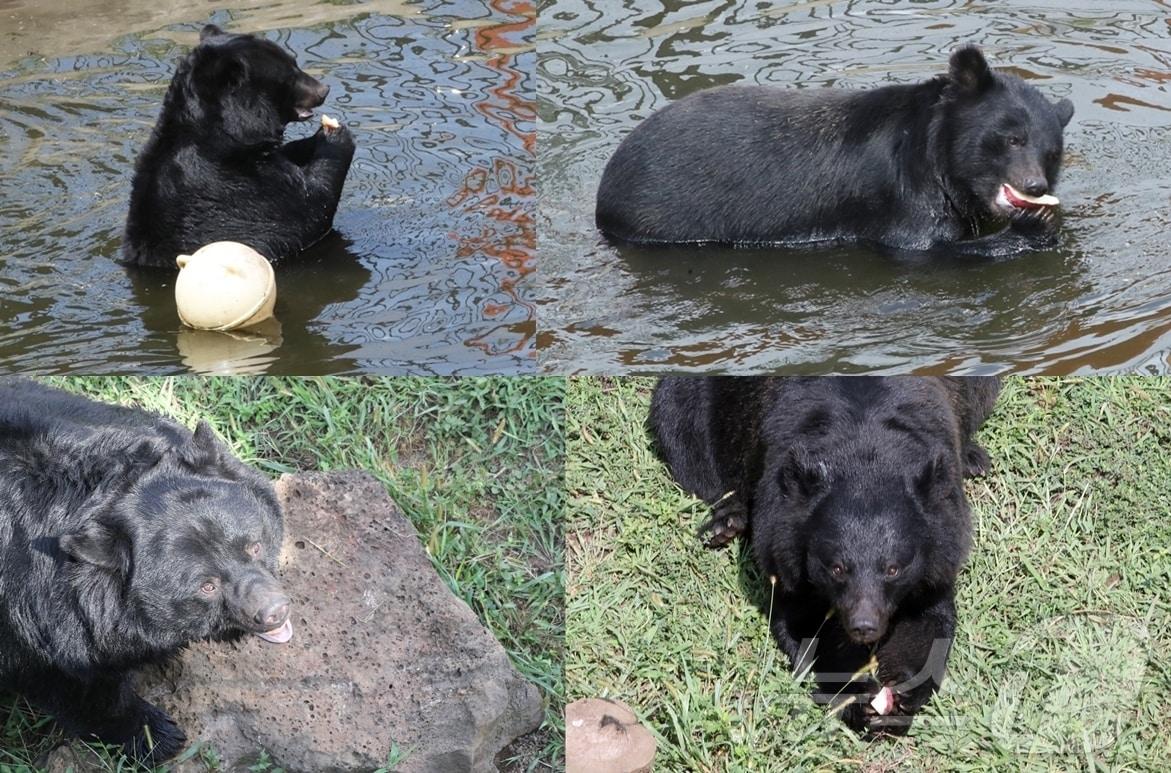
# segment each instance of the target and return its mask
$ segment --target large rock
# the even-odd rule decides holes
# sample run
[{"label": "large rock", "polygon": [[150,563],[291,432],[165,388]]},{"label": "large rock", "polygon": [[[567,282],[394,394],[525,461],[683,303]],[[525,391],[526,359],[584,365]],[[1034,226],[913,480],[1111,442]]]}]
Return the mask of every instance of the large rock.
[{"label": "large rock", "polygon": [[251,636],[237,645],[203,644],[191,648],[176,664],[146,678],[142,694],[168,711],[190,735],[218,751],[226,767],[239,768],[255,761],[259,749],[267,750],[272,762],[291,771],[371,770],[385,765],[393,744],[407,756],[392,769],[406,773],[494,772],[493,758],[502,747],[541,724],[543,712],[539,691],[514,671],[503,648],[482,626],[472,611],[446,587],[424,553],[413,525],[398,511],[378,481],[363,472],[287,474],[276,485],[286,513],[281,579],[293,603],[294,638],[286,645],[273,645]]}]

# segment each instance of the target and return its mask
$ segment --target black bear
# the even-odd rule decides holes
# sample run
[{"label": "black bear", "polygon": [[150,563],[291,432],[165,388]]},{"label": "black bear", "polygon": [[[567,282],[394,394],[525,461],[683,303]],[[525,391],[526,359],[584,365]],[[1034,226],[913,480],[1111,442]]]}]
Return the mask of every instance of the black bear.
[{"label": "black bear", "polygon": [[124,264],[174,268],[176,257],[218,240],[246,243],[273,261],[291,257],[329,232],[355,148],[352,136],[346,126],[322,126],[313,136],[281,145],[286,123],[309,120],[330,89],[299,69],[293,56],[273,42],[250,35],[228,34],[212,24],[202,30],[199,45],[177,66],[153,133],[137,160],[122,250]]},{"label": "black bear", "polygon": [[970,517],[961,478],[985,473],[989,458],[972,438],[994,405],[1000,384],[993,378],[846,377],[800,378],[664,378],[654,392],[649,422],[661,452],[678,484],[712,505],[712,516],[703,527],[709,546],[723,545],[742,533],[766,582],[774,637],[798,673],[813,667],[821,701],[831,703],[851,728],[870,733],[901,733],[939,685],[955,627],[954,582],[970,548]]},{"label": "black bear", "polygon": [[[1050,246],[1055,242],[1051,213],[1058,200],[1050,194],[1061,168],[1063,129],[1074,112],[1068,99],[1051,104],[1039,91],[1015,76],[991,71],[978,47],[964,46],[952,53],[949,73],[922,83],[853,91],[829,89],[792,90],[732,85],[695,93],[653,114],[626,137],[606,166],[597,195],[596,222],[606,235],[636,243],[720,243],[738,245],[793,245],[861,243],[902,252],[941,252],[998,257]],[[996,233],[978,235],[984,226],[1007,218],[1009,226]]]},{"label": "black bear", "polygon": [[204,422],[194,431],[140,410],[102,404],[26,381],[0,381],[0,688],[14,689],[51,715],[72,735],[119,745],[130,758],[153,766],[179,752],[185,742],[184,734],[164,712],[135,695],[128,675],[137,667],[163,661],[190,642],[206,639],[231,639],[250,632],[279,643],[290,639],[289,602],[274,575],[282,536],[282,515],[269,480],[232,456]]}]

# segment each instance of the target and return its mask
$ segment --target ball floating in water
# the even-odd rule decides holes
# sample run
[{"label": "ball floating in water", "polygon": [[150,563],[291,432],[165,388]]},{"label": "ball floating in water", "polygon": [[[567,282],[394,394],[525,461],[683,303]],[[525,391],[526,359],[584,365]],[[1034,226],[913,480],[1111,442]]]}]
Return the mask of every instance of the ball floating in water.
[{"label": "ball floating in water", "polygon": [[176,259],[180,272],[175,284],[175,296],[180,318],[184,324],[197,329],[225,331],[254,325],[271,317],[276,297],[275,276],[271,265],[265,257],[246,245],[236,242],[222,241],[205,245],[191,255],[181,255]]}]

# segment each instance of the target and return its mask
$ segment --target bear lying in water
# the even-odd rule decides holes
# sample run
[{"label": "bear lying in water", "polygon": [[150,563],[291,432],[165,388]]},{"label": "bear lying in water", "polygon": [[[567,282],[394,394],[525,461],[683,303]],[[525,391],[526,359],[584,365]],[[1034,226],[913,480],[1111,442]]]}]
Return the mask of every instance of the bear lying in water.
[{"label": "bear lying in water", "polygon": [[282,537],[282,516],[269,480],[234,457],[203,422],[194,432],[144,411],[101,404],[26,381],[0,380],[0,686],[21,692],[74,736],[120,745],[128,757],[152,766],[180,752],[186,737],[164,712],[135,695],[129,673],[140,666],[161,662],[192,641],[231,638],[253,633],[278,643],[290,640],[289,601],[274,575]]},{"label": "bear lying in water", "polygon": [[[637,243],[717,243],[743,245],[867,244],[904,252],[941,252],[998,257],[1051,246],[1055,241],[1050,213],[1057,200],[1051,193],[1061,169],[1063,130],[1074,112],[1068,99],[1050,103],[1037,89],[1014,76],[991,71],[978,48],[965,45],[951,56],[949,73],[922,83],[861,90],[821,89],[789,90],[758,86],[725,86],[695,93],[653,114],[626,137],[606,166],[597,195],[596,223],[610,237]],[[981,237],[983,226],[1008,219],[1008,228]]]},{"label": "bear lying in water", "polygon": [[[772,606],[772,634],[798,673],[813,665],[819,689],[816,699],[834,705],[848,725],[860,731],[902,732],[940,684],[955,625],[954,583],[970,549],[970,516],[962,485],[962,477],[985,474],[989,458],[972,438],[993,407],[999,386],[994,378],[664,378],[655,389],[649,421],[662,454],[678,484],[714,506],[705,527],[709,545],[721,545],[746,534],[758,569],[772,582],[764,591]],[[857,672],[866,672],[873,656],[878,666],[870,678],[850,679]]]},{"label": "bear lying in water", "polygon": [[299,69],[294,58],[276,43],[250,35],[231,35],[210,24],[201,33],[199,45],[178,65],[151,137],[137,160],[121,257],[126,264],[174,268],[176,257],[215,241],[242,241],[273,261],[289,258],[330,232],[355,147],[351,133],[345,126],[324,124],[313,136],[281,145],[286,123],[309,120],[330,89]]}]

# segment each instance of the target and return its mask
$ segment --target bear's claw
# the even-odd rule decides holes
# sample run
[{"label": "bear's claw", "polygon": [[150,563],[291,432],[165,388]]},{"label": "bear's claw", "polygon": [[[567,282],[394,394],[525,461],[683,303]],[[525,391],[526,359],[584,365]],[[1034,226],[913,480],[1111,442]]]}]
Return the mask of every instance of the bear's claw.
[{"label": "bear's claw", "polygon": [[704,545],[708,548],[717,548],[725,546],[730,543],[744,532],[748,524],[747,514],[743,506],[737,499],[727,499],[713,507],[712,516],[700,527],[700,534],[704,536]]},{"label": "bear's claw", "polygon": [[144,765],[154,767],[180,753],[187,742],[186,734],[166,713],[156,707],[148,704],[144,713],[145,725],[142,731],[123,745],[123,750],[127,757]]}]

